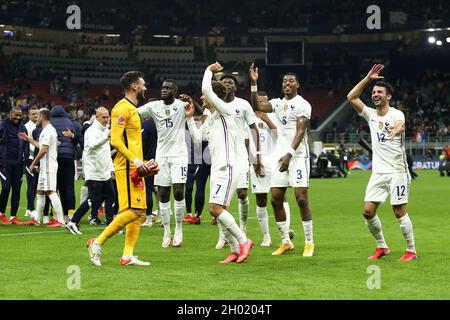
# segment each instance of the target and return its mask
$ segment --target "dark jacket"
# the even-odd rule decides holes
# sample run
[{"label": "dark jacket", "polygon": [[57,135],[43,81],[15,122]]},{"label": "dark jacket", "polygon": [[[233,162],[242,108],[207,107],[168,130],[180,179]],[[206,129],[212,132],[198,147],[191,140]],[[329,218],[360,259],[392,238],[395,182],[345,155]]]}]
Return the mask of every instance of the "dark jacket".
[{"label": "dark jacket", "polygon": [[157,142],[157,129],[155,123],[152,119],[149,119],[142,122],[142,134],[143,152],[144,160],[148,160],[155,159],[156,154]]},{"label": "dark jacket", "polygon": [[17,139],[18,145],[18,160],[20,165],[23,165],[24,161],[29,157],[29,143],[18,138],[17,138],[16,133],[21,132],[28,133],[24,125],[20,124],[17,126],[12,123],[8,120],[0,121],[0,166],[5,166],[7,162],[7,151],[8,143],[11,138]]},{"label": "dark jacket", "polygon": [[[77,130],[74,125],[72,121],[69,119],[67,114],[64,110],[62,106],[54,106],[51,111],[51,119],[50,121],[52,125],[56,130],[58,135],[58,141],[60,141],[57,151],[57,158],[67,158],[74,159],[74,140],[76,141],[77,137],[76,134]],[[61,132],[68,129],[72,131],[75,135],[74,139],[69,137],[65,137]]]}]

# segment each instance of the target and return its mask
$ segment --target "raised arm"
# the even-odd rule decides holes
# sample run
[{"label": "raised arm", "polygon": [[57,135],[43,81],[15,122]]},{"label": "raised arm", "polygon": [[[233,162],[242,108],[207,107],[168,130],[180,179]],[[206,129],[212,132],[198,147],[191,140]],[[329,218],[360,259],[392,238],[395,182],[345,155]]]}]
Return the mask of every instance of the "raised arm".
[{"label": "raised arm", "polygon": [[384,67],[384,65],[379,64],[375,64],[369,72],[347,95],[347,100],[359,115],[363,110],[364,104],[359,97],[360,97],[363,91],[368,84],[372,80],[377,80],[385,78],[383,76],[379,76],[379,74]]},{"label": "raised arm", "polygon": [[224,114],[231,115],[231,113],[225,102],[216,95],[213,90],[211,81],[213,73],[221,71],[223,68],[217,61],[216,63],[209,65],[205,71],[202,83],[202,92],[208,100],[220,114]]},{"label": "raised arm", "polygon": [[29,136],[24,132],[19,132],[18,135],[18,137],[22,140],[26,141],[32,144],[34,147],[39,148],[39,142],[35,140],[31,137]]},{"label": "raised arm", "polygon": [[267,113],[274,111],[270,102],[260,102],[258,98],[257,91],[257,81],[259,77],[259,72],[257,66],[256,68],[253,62],[249,70],[249,76],[251,83],[251,103],[252,107],[255,111],[259,111]]},{"label": "raised arm", "polygon": [[197,144],[202,142],[202,137],[203,133],[201,132],[204,131],[200,128],[199,130],[197,127],[193,116],[194,112],[194,106],[193,101],[191,98],[189,104],[185,106],[185,113],[187,121],[188,128],[192,138],[195,144],[196,143]]}]

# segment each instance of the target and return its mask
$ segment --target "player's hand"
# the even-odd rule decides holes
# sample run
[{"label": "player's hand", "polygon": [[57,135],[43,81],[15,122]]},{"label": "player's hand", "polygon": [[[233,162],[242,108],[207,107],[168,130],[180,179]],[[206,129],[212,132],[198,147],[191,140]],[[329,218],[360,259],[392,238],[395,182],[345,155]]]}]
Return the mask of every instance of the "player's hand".
[{"label": "player's hand", "polygon": [[384,77],[379,75],[379,74],[384,67],[384,65],[380,64],[375,64],[372,68],[367,75],[367,77],[371,80],[379,80],[384,79]]},{"label": "player's hand", "polygon": [[33,173],[35,169],[35,165],[32,163],[29,168],[28,168],[31,173]]},{"label": "player's hand", "polygon": [[288,154],[279,159],[280,167],[279,171],[282,172],[284,172],[288,170],[289,164],[291,160],[292,156],[289,152]]},{"label": "player's hand", "polygon": [[252,84],[254,85],[256,84],[259,77],[259,72],[257,67],[255,67],[254,63],[252,63],[249,69],[249,78]]},{"label": "player's hand", "polygon": [[253,164],[254,170],[257,177],[265,177],[265,172],[263,164],[259,162],[260,163],[257,163]]},{"label": "player's hand", "polygon": [[268,115],[264,112],[259,111],[255,111],[255,115],[260,119],[267,123],[269,120],[269,119]]},{"label": "player's hand", "polygon": [[18,135],[19,139],[23,140],[24,141],[30,142],[31,138],[25,133],[23,132],[19,132]]},{"label": "player's hand", "polygon": [[74,138],[74,135],[71,130],[67,128],[66,130],[62,131],[62,134],[66,137],[70,138]]},{"label": "player's hand", "polygon": [[111,179],[114,180],[116,179],[115,172],[113,171],[111,171]]},{"label": "player's hand", "polygon": [[215,73],[219,72],[223,70],[223,67],[219,64],[221,63],[216,62],[215,63],[208,66],[207,69],[213,72],[214,73]]},{"label": "player's hand", "polygon": [[138,172],[141,176],[146,176],[151,174],[150,170],[148,169],[143,161],[139,160],[138,160],[134,162],[134,165]]},{"label": "player's hand", "polygon": [[388,139],[390,140],[394,140],[394,139],[397,135],[398,134],[395,129],[396,128],[386,128],[386,130],[388,134]]}]

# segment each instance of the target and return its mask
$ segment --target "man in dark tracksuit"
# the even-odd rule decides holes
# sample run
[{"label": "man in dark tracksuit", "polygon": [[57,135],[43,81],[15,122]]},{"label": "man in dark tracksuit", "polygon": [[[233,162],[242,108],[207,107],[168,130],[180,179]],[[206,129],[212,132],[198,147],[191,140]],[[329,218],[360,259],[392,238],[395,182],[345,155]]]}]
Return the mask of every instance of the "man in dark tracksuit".
[{"label": "man in dark tracksuit", "polygon": [[[148,161],[155,158],[157,145],[157,130],[154,122],[151,118],[142,122],[142,136],[143,152],[144,160]],[[146,193],[147,206],[146,213],[147,219],[141,226],[151,226],[152,224],[153,195],[154,189],[154,175],[149,177],[145,177]]]},{"label": "man in dark tracksuit", "polygon": [[[0,195],[0,221],[4,224],[24,224],[16,218],[20,200],[20,195],[23,172],[24,161],[29,157],[29,144],[18,137],[19,132],[27,133],[26,128],[21,124],[22,112],[20,107],[13,107],[9,113],[8,118],[4,121],[0,123],[0,178],[2,185],[2,189]],[[10,191],[12,188],[11,205],[11,216],[8,222],[5,213]]]},{"label": "man in dark tracksuit", "polygon": [[58,154],[57,159],[58,163],[57,186],[60,196],[64,214],[66,220],[68,220],[69,209],[72,214],[75,207],[75,193],[74,189],[75,169],[75,156],[74,147],[80,139],[81,134],[68,117],[62,106],[54,106],[51,111],[51,124],[57,130],[59,144],[58,149]]}]

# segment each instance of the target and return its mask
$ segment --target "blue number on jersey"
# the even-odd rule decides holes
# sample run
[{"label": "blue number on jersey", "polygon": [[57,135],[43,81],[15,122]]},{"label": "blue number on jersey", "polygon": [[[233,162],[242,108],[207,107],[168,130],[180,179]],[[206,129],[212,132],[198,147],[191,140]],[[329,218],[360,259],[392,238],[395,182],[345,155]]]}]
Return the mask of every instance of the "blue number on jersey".
[{"label": "blue number on jersey", "polygon": [[386,137],[384,133],[377,133],[378,141],[379,143],[383,143],[386,142]]}]

